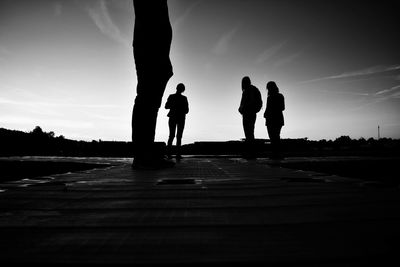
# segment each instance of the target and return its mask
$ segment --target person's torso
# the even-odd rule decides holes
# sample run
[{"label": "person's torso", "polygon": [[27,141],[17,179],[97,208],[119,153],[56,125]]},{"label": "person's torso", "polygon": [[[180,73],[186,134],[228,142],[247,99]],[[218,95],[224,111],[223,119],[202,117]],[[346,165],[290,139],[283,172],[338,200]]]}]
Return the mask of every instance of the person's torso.
[{"label": "person's torso", "polygon": [[188,107],[187,106],[187,97],[179,94],[172,94],[174,95],[170,95],[169,99],[170,103],[169,102],[170,110],[167,116],[185,116],[187,112]]},{"label": "person's torso", "polygon": [[265,112],[264,117],[266,117],[267,121],[268,122],[266,123],[283,125],[284,124],[284,120],[283,111],[285,107],[284,104],[284,98],[282,94],[278,93],[273,95],[268,96],[266,109]]},{"label": "person's torso", "polygon": [[270,113],[274,114],[283,112],[284,107],[284,99],[282,94],[278,93],[279,94],[276,94],[268,96],[267,105],[267,112]]},{"label": "person's torso", "polygon": [[251,86],[245,89],[243,93],[243,112],[246,113],[256,113],[261,109],[262,103],[261,95],[257,87],[256,87],[252,85]]}]

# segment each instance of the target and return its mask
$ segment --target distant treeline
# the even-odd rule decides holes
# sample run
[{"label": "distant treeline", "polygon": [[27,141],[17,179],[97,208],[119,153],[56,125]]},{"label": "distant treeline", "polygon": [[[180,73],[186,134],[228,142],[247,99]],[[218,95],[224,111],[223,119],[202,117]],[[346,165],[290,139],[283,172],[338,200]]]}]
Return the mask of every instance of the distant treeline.
[{"label": "distant treeline", "polygon": [[89,156],[120,157],[129,157],[132,155],[130,142],[98,141],[93,140],[91,142],[66,139],[63,135],[55,136],[54,132],[44,132],[38,125],[30,132],[25,132],[0,128],[0,156],[24,156],[28,155],[43,156]]},{"label": "distant treeline", "polygon": [[[52,132],[44,132],[38,125],[30,132],[25,132],[0,128],[0,156],[73,156],[77,157],[81,156],[86,157],[131,157],[133,153],[132,142],[94,140],[90,142],[67,139],[63,135],[57,136]],[[400,153],[400,139],[381,138],[379,140],[371,138],[367,139],[362,138],[358,139],[352,139],[348,136],[342,136],[334,140],[325,140],[313,141],[306,138],[292,139],[283,139],[282,144],[283,150],[286,156],[332,156],[353,155],[376,156],[380,155],[387,156],[398,156]],[[244,144],[243,140],[235,140],[237,141],[215,142],[197,142],[190,144],[182,145],[182,154],[187,155],[221,155],[240,156],[244,148]],[[268,139],[257,139],[255,147],[259,157],[268,156],[270,152],[270,144]],[[163,148],[166,144],[158,143],[158,147]]]}]

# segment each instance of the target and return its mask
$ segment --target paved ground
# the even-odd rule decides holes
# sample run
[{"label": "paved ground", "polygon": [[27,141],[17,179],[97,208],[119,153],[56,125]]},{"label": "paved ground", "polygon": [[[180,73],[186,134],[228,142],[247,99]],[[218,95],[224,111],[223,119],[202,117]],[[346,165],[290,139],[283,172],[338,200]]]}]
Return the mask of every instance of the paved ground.
[{"label": "paved ground", "polygon": [[[107,161],[116,165],[105,169],[98,169],[0,185],[0,253],[1,263],[30,263],[74,265],[78,263],[89,264],[186,265],[218,265],[225,263],[232,265],[265,264],[283,266],[348,266],[372,264],[379,265],[388,260],[398,261],[400,233],[400,196],[398,187],[369,187],[358,180],[281,168],[270,164],[268,160],[249,161],[231,158],[186,158],[173,169],[154,171],[135,171],[130,168],[129,161],[124,159]],[[104,161],[108,160],[96,159],[90,161]]]}]

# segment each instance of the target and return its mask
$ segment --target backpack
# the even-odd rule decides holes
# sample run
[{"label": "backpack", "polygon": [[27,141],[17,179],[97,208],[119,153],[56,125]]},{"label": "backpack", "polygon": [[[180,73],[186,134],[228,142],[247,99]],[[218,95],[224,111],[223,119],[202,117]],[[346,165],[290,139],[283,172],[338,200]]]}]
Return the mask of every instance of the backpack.
[{"label": "backpack", "polygon": [[256,93],[252,96],[254,97],[253,101],[254,99],[254,108],[256,113],[258,113],[262,108],[263,103],[262,100],[261,94],[259,90],[255,87],[254,93]]}]

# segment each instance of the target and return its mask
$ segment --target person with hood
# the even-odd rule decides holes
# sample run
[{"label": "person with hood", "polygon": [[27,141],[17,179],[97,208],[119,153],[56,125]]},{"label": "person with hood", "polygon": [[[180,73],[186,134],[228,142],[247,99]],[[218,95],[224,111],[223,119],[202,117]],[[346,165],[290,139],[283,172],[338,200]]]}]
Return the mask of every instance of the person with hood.
[{"label": "person with hood", "polygon": [[242,116],[242,120],[245,137],[245,148],[244,157],[250,159],[255,158],[254,147],[254,143],[255,139],[254,134],[255,125],[257,113],[261,110],[262,106],[262,101],[261,94],[258,88],[251,84],[251,80],[248,76],[244,76],[242,80],[242,95],[239,109],[238,110]]}]

